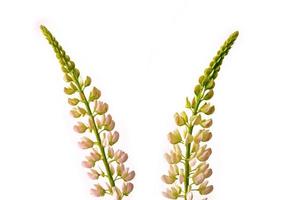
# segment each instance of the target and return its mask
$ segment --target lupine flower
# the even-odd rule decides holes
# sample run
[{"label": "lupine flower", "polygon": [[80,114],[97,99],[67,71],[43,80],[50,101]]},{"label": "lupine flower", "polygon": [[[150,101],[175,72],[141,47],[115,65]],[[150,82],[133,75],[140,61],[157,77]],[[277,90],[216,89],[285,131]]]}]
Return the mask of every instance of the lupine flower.
[{"label": "lupine flower", "polygon": [[[125,168],[124,164],[128,158],[128,154],[121,150],[115,152],[113,147],[119,139],[119,133],[113,130],[115,126],[115,123],[112,117],[108,112],[108,104],[100,100],[101,92],[97,87],[88,88],[92,83],[91,77],[87,76],[84,80],[80,75],[80,71],[76,68],[75,64],[66,53],[46,27],[41,26],[41,30],[50,44],[53,48],[60,63],[64,78],[68,85],[64,88],[64,92],[69,95],[68,102],[72,107],[70,113],[75,118],[84,118],[86,115],[87,122],[80,121],[73,127],[74,131],[83,134],[88,131],[94,134],[94,136],[92,140],[89,135],[84,136],[78,144],[80,148],[87,149],[90,153],[82,163],[82,166],[89,169],[88,175],[92,180],[96,180],[98,182],[90,191],[93,196],[101,197],[107,194],[115,196],[116,200],[120,200],[125,196],[129,195],[133,189],[133,184],[128,182],[132,180],[135,175],[135,171],[129,171],[129,167]],[[98,180],[101,176],[106,186],[105,188],[100,185]],[[118,189],[122,187],[122,190]]]},{"label": "lupine flower", "polygon": [[83,123],[82,122],[78,122],[78,123],[76,126],[75,124],[73,128],[74,130],[74,131],[79,133],[83,133],[87,130],[87,126]]},{"label": "lupine flower", "polygon": [[200,76],[197,84],[194,89],[194,96],[192,99],[186,98],[186,103],[185,107],[189,109],[190,113],[183,112],[174,114],[174,119],[177,126],[178,126],[176,130],[168,134],[168,141],[172,144],[173,148],[170,153],[166,153],[165,156],[166,161],[170,164],[169,170],[167,175],[163,175],[162,179],[168,186],[167,190],[162,193],[167,199],[175,199],[182,198],[185,200],[192,200],[194,196],[192,192],[197,191],[199,196],[208,195],[213,190],[213,186],[208,184],[208,179],[212,174],[212,170],[206,162],[212,154],[211,148],[208,148],[206,143],[212,138],[212,134],[209,129],[213,123],[212,119],[207,117],[215,112],[215,107],[208,102],[214,95],[215,80],[220,70],[221,65],[225,56],[227,55],[238,35],[238,32],[233,32],[221,47],[217,54],[213,59],[208,68],[204,69],[204,74]]},{"label": "lupine flower", "polygon": [[94,143],[92,140],[86,137],[83,137],[81,141],[78,143],[80,148],[85,149],[87,149],[93,147]]},{"label": "lupine flower", "polygon": [[96,187],[91,189],[91,193],[92,195],[97,197],[104,196],[105,195],[105,191],[99,184],[95,184],[94,187]]},{"label": "lupine flower", "polygon": [[128,196],[131,192],[133,190],[134,186],[132,183],[128,182],[129,183],[123,183],[122,189],[122,193],[126,196]]},{"label": "lupine flower", "polygon": [[100,174],[98,173],[99,172],[94,169],[91,169],[89,173],[88,171],[88,175],[91,179],[96,180],[99,178]]}]

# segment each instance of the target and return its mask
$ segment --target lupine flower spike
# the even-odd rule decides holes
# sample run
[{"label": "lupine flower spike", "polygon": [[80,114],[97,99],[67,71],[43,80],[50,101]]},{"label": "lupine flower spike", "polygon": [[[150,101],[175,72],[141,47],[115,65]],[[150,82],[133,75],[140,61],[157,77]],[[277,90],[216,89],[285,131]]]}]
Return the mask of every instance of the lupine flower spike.
[{"label": "lupine flower spike", "polygon": [[238,32],[233,32],[221,47],[217,54],[213,59],[209,66],[204,70],[204,74],[200,77],[198,83],[194,89],[194,96],[191,100],[186,97],[186,107],[189,112],[175,113],[174,117],[177,128],[168,134],[168,139],[173,147],[170,153],[165,153],[165,158],[169,164],[169,169],[167,174],[162,176],[162,180],[169,186],[163,194],[166,198],[173,199],[181,198],[185,200],[192,200],[196,191],[197,195],[204,196],[212,192],[213,186],[209,184],[208,179],[212,174],[212,170],[207,161],[212,153],[212,149],[207,146],[207,142],[211,139],[212,135],[211,131],[209,129],[212,124],[212,119],[208,117],[214,112],[215,107],[208,102],[213,97],[215,82],[224,58],[228,53],[239,34]]},{"label": "lupine flower spike", "polygon": [[[133,189],[133,185],[130,181],[134,178],[135,172],[128,169],[124,164],[128,158],[128,156],[123,150],[114,150],[114,146],[117,142],[119,138],[119,133],[114,131],[115,123],[110,114],[108,114],[108,104],[100,101],[101,91],[95,87],[91,87],[91,79],[88,75],[84,80],[80,75],[80,71],[76,68],[75,64],[66,53],[54,37],[45,26],[41,26],[41,30],[52,47],[61,66],[61,68],[64,74],[64,80],[67,82],[68,86],[64,88],[64,92],[69,95],[68,102],[72,107],[70,113],[73,117],[78,119],[81,118],[82,120],[77,122],[73,130],[83,136],[78,144],[80,148],[87,150],[89,153],[81,165],[89,170],[88,175],[91,179],[97,181],[91,190],[91,194],[97,197],[102,197],[108,194],[114,196],[116,200],[120,200],[129,195]],[[88,88],[91,88],[88,93]]]}]

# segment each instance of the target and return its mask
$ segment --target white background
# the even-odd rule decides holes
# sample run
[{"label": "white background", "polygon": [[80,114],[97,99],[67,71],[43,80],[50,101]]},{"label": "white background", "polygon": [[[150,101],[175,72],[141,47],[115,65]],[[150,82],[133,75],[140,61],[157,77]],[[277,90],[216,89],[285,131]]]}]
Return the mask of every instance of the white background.
[{"label": "white background", "polygon": [[210,200],[265,200],[300,199],[299,188],[300,172],[299,151],[300,129],[299,125],[300,99],[299,59],[300,33],[299,23],[300,15],[298,1],[254,0],[249,1],[235,0],[188,0],[136,0],[108,1],[94,0],[78,1],[46,0],[9,1],[1,0],[0,5],[0,77],[1,90],[0,169],[0,200],[57,200],[61,199],[84,200],[95,199],[89,195],[89,189],[92,185],[80,163],[86,153],[77,148],[78,134],[73,133],[72,127],[76,120],[71,119],[63,90],[65,85],[56,57],[39,30],[39,25],[44,24],[51,30],[80,69],[83,75],[91,75],[94,84],[102,89],[103,99],[110,104],[110,112],[114,118],[121,136],[118,147],[127,151],[130,157],[127,165],[136,170],[135,189],[130,198],[134,200],[162,200],[161,191],[166,187],[159,178],[167,169],[162,154],[170,148],[165,135],[174,128],[173,113],[184,109],[185,96],[191,97],[198,78],[229,34],[237,29],[241,33],[232,50],[226,58],[217,81],[213,102],[216,106],[213,129],[214,136],[209,145],[214,149],[210,162],[215,174],[209,179],[215,188]]}]

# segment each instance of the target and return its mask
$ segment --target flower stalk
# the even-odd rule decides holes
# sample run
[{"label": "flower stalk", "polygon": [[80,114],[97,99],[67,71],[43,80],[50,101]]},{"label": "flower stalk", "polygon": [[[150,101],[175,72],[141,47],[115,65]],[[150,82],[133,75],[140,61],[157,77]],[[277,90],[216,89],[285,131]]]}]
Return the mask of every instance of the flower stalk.
[{"label": "flower stalk", "polygon": [[97,184],[91,190],[91,194],[97,197],[101,197],[107,194],[114,196],[116,200],[120,200],[129,195],[132,191],[134,186],[130,181],[134,178],[135,172],[128,169],[124,164],[128,158],[128,154],[120,150],[115,151],[113,147],[119,139],[119,134],[117,131],[113,131],[115,124],[110,114],[108,114],[108,104],[101,101],[100,102],[101,92],[98,88],[94,87],[90,90],[89,95],[86,95],[86,90],[91,84],[91,79],[88,75],[85,79],[81,79],[80,72],[76,67],[75,64],[66,53],[51,33],[45,26],[41,26],[41,30],[52,47],[61,66],[61,68],[64,74],[64,79],[69,85],[64,88],[64,92],[71,97],[68,99],[68,103],[73,107],[70,113],[74,118],[83,118],[86,116],[85,121],[78,121],[77,125],[74,126],[74,131],[83,134],[87,132],[93,133],[93,136],[84,136],[78,144],[80,148],[87,150],[91,150],[90,153],[82,163],[82,166],[89,169],[88,176],[93,180],[97,180]]},{"label": "flower stalk", "polygon": [[212,135],[209,129],[212,125],[212,119],[208,118],[215,111],[215,107],[208,102],[214,95],[215,80],[217,77],[224,58],[228,53],[238,36],[239,32],[233,32],[228,38],[221,47],[213,59],[208,67],[204,70],[204,74],[200,76],[197,84],[194,89],[194,96],[191,101],[186,97],[186,107],[189,111],[188,114],[184,111],[180,113],[175,113],[174,117],[177,127],[178,128],[168,134],[168,139],[174,148],[169,154],[165,154],[165,157],[170,166],[168,173],[169,174],[161,176],[163,181],[170,186],[163,194],[166,198],[173,199],[183,198],[185,200],[192,200],[194,195],[192,193],[196,191],[200,196],[204,196],[212,192],[213,186],[208,184],[208,179],[212,174],[212,170],[207,162],[212,152],[211,148],[207,148],[207,142],[211,139]]}]

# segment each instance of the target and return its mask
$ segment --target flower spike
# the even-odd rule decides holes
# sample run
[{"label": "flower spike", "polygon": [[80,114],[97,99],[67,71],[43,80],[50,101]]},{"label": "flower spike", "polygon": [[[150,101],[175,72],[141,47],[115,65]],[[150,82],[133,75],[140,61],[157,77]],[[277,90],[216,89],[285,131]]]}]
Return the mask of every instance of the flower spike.
[{"label": "flower spike", "polygon": [[192,200],[194,196],[193,192],[197,191],[199,196],[204,196],[212,192],[213,186],[208,184],[208,179],[212,174],[212,170],[207,163],[207,161],[212,153],[212,149],[207,147],[207,142],[212,138],[212,134],[209,129],[212,125],[213,121],[209,116],[215,111],[215,107],[208,102],[214,95],[215,80],[217,77],[224,58],[228,53],[239,34],[238,32],[233,32],[221,47],[209,65],[204,71],[204,74],[200,76],[197,84],[194,89],[194,96],[191,101],[186,97],[186,108],[190,110],[190,117],[185,113],[187,112],[175,113],[174,117],[177,128],[176,130],[168,134],[168,139],[173,147],[173,149],[170,154],[166,153],[165,157],[170,166],[170,168],[167,175],[162,175],[162,181],[168,184],[168,188],[163,193],[164,196],[169,199],[175,199],[182,198],[185,200]]},{"label": "flower spike", "polygon": [[[119,139],[119,134],[117,131],[113,131],[115,123],[110,114],[107,114],[108,108],[108,104],[99,100],[101,97],[101,92],[98,88],[94,87],[88,92],[85,90],[91,85],[92,81],[88,75],[85,79],[81,79],[80,72],[76,67],[75,64],[66,53],[58,42],[45,26],[41,25],[40,29],[52,47],[60,64],[62,72],[64,73],[64,79],[68,85],[64,90],[65,93],[70,96],[68,102],[72,107],[70,113],[74,118],[79,119],[86,118],[85,122],[80,121],[73,127],[74,131],[84,135],[78,144],[80,148],[85,149],[90,151],[90,155],[86,156],[86,160],[82,161],[82,166],[89,169],[88,176],[93,180],[97,180],[97,182],[91,190],[90,193],[96,197],[102,197],[108,194],[114,196],[119,200],[131,193],[134,187],[130,181],[134,178],[135,172],[125,168],[124,164],[128,158],[128,154],[121,150],[117,150],[114,154],[113,146]],[[92,132],[95,136],[91,138],[90,134],[84,134],[87,132]]]}]

